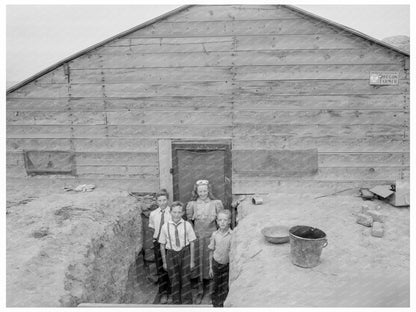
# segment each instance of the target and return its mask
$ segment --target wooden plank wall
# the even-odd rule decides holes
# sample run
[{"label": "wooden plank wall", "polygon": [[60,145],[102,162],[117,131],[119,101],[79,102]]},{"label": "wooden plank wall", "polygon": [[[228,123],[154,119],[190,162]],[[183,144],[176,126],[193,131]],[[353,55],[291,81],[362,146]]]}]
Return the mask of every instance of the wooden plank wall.
[{"label": "wooden plank wall", "polygon": [[[7,175],[15,177],[25,177],[21,151],[30,149],[74,151],[79,178],[90,181],[112,181],[129,185],[141,191],[154,191],[159,185],[157,139],[232,139],[234,160],[239,161],[245,150],[290,150],[317,149],[319,166],[317,174],[305,177],[271,177],[249,174],[238,162],[233,168],[233,193],[290,191],[302,186],[318,189],[375,184],[409,177],[409,70],[405,68],[406,57],[280,6],[211,6],[192,7],[94,50],[68,63],[68,71],[61,67],[10,94],[7,99]],[[399,71],[399,86],[369,87],[369,71]]]}]

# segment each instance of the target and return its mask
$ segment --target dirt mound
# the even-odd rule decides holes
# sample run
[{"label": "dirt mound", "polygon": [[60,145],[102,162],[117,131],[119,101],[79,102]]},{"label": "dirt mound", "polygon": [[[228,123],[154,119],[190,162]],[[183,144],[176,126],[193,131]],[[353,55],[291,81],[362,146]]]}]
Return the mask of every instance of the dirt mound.
[{"label": "dirt mound", "polygon": [[141,230],[140,207],[136,199],[126,193],[102,189],[91,192],[81,193],[66,192],[62,190],[57,194],[43,196],[24,191],[8,196],[7,215],[7,306],[75,306],[82,302],[96,302],[107,303],[124,302],[126,295],[126,287],[129,269],[134,262],[137,254],[141,249]]},{"label": "dirt mound", "polygon": [[[230,291],[224,306],[233,307],[360,307],[396,307],[409,306],[410,298],[409,278],[410,270],[410,249],[409,208],[397,208],[380,201],[364,202],[361,198],[354,196],[336,196],[314,199],[313,195],[276,195],[265,196],[263,205],[252,205],[250,199],[243,201],[239,207],[239,223],[234,232],[231,251],[230,278]],[[313,268],[302,268],[292,264],[290,254],[290,244],[273,244],[266,242],[260,231],[264,226],[283,225],[290,227],[297,225],[305,225],[319,228],[327,234],[328,244],[322,251],[320,264]],[[384,237],[380,238],[371,235],[371,228],[356,224],[356,214],[365,202],[371,207],[381,206],[380,212],[386,216]]]}]

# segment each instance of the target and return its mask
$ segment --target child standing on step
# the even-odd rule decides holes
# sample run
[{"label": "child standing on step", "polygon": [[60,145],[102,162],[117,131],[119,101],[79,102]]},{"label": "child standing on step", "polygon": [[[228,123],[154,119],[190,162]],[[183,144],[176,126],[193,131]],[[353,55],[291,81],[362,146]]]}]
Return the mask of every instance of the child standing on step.
[{"label": "child standing on step", "polygon": [[228,286],[229,278],[229,256],[231,244],[231,237],[232,231],[230,228],[231,218],[231,214],[229,210],[222,210],[217,215],[217,222],[219,229],[212,234],[208,248],[210,249],[209,262],[210,265],[209,274],[214,280],[214,284],[212,296],[212,303],[214,307],[222,307],[227,296],[229,288]]},{"label": "child standing on step", "polygon": [[193,304],[190,276],[191,271],[194,267],[194,242],[196,238],[194,231],[191,224],[183,219],[184,211],[183,203],[176,201],[172,203],[171,212],[171,220],[163,225],[159,240],[164,269],[167,270],[171,283],[171,289],[173,304]]},{"label": "child standing on step", "polygon": [[195,300],[195,304],[200,304],[204,295],[204,288],[208,288],[210,295],[212,286],[210,277],[209,276],[209,251],[208,247],[211,235],[217,230],[216,222],[215,222],[217,213],[221,210],[223,210],[223,205],[221,201],[216,199],[213,195],[211,185],[208,180],[197,180],[194,186],[192,194],[192,199],[188,204],[186,208],[187,218],[193,222],[194,228],[197,238],[195,245],[196,255],[196,267],[191,278],[196,278],[197,294]]},{"label": "child standing on step", "polygon": [[167,271],[163,267],[163,263],[161,254],[161,250],[159,240],[163,224],[167,223],[171,218],[170,208],[168,205],[168,200],[169,196],[167,191],[163,189],[156,194],[156,201],[158,208],[154,210],[150,213],[149,220],[149,227],[153,232],[153,247],[156,269],[158,277],[159,293],[160,299],[160,303],[165,304],[168,302],[168,298],[171,292],[171,287]]}]

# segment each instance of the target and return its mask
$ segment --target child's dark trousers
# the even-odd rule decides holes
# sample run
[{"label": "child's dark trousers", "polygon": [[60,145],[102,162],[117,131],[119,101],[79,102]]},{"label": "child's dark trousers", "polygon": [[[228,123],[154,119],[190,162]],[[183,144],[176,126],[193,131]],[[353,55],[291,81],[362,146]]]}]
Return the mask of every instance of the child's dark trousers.
[{"label": "child's dark trousers", "polygon": [[173,304],[192,304],[192,296],[190,276],[190,249],[189,245],[179,251],[167,250],[166,258],[169,277],[171,284],[171,291]]},{"label": "child's dark trousers", "polygon": [[212,295],[212,303],[214,307],[223,307],[224,302],[228,294],[229,288],[228,284],[229,282],[229,264],[221,264],[216,261],[212,258],[212,265],[214,277],[213,276],[214,283],[214,287]]},{"label": "child's dark trousers", "polygon": [[171,293],[171,288],[168,273],[163,268],[163,261],[161,255],[160,247],[160,243],[156,241],[153,242],[154,246],[154,250],[156,269],[158,278],[159,294],[163,294],[168,295]]}]

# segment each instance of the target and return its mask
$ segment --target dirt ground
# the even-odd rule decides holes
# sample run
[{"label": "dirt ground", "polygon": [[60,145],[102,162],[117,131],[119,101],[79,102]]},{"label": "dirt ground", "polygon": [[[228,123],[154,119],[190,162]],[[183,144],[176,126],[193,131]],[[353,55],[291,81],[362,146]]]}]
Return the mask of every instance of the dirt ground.
[{"label": "dirt ground", "polygon": [[[263,195],[264,205],[252,205],[250,198],[242,202],[239,208],[239,223],[234,233],[231,255],[230,290],[225,306],[231,307],[409,307],[410,295],[409,282],[410,254],[409,208],[397,208],[380,201],[365,202],[354,193],[314,199],[316,195],[308,194],[299,195],[279,194]],[[84,256],[87,246],[78,242],[84,233],[92,234],[117,219],[131,204],[130,199],[124,201],[124,206],[107,205],[104,210],[105,218],[98,212],[84,213],[86,207],[95,207],[101,202],[110,201],[116,197],[128,198],[125,193],[108,189],[98,189],[90,193],[65,193],[59,186],[47,188],[7,184],[7,306],[59,306],[59,299],[69,291],[78,290],[64,284],[69,264],[77,261],[77,254]],[[307,225],[319,228],[327,234],[328,246],[323,249],[320,263],[317,267],[308,269],[297,267],[290,262],[290,243],[278,245],[267,243],[260,232],[263,227],[271,225]],[[155,295],[155,287],[144,280],[135,280],[135,266],[125,267],[129,273],[123,295],[124,303],[151,303]],[[364,202],[371,207],[381,206],[381,212],[386,215],[384,238],[371,237],[371,229],[356,223],[355,213],[359,212]],[[68,206],[79,208],[71,211],[58,210]],[[71,219],[81,221],[76,225],[69,225]],[[65,233],[78,236],[65,239]],[[113,236],[106,234],[107,240],[111,241]],[[61,238],[58,245],[53,237]],[[107,267],[109,263],[102,263],[100,267]],[[208,298],[204,298],[204,304],[209,304]],[[131,259],[136,251],[131,250]]]},{"label": "dirt ground", "polygon": [[[239,208],[239,223],[234,233],[231,256],[230,291],[225,305],[229,307],[246,307],[250,306],[267,307],[408,307],[410,303],[409,279],[410,275],[410,251],[409,208],[397,208],[378,200],[365,202],[355,193],[341,196],[333,196],[315,199],[316,195],[307,194],[301,195],[264,195],[264,205],[252,205],[250,198],[242,202]],[[264,226],[283,225],[289,226],[304,225],[316,227],[326,232],[328,244],[322,251],[320,264],[313,268],[302,268],[292,264],[290,256],[290,243],[282,244],[273,244],[266,242],[260,231]],[[380,206],[382,213],[386,216],[384,237],[380,238],[371,236],[371,228],[357,224],[355,215],[364,203],[372,207]]]}]

